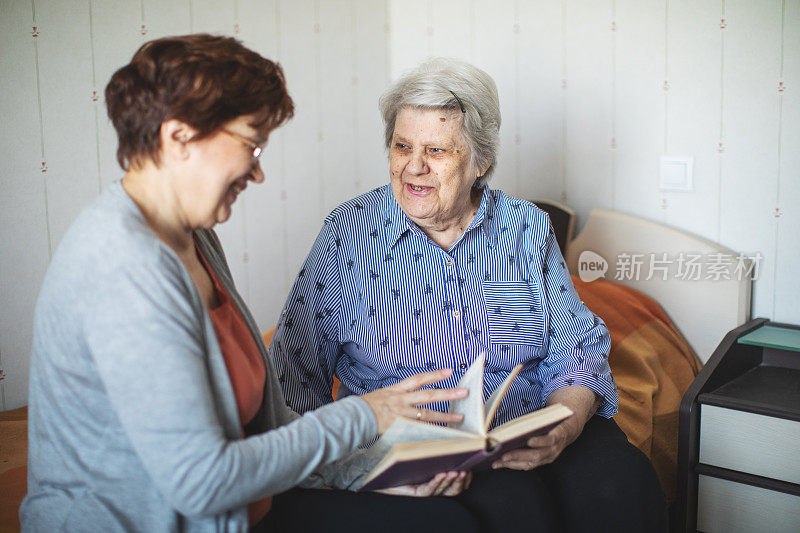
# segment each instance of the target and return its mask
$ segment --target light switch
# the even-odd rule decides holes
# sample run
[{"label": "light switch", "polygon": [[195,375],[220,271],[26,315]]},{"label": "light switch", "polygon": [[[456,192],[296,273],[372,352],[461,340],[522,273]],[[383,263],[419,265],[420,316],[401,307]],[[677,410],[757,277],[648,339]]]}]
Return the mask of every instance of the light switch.
[{"label": "light switch", "polygon": [[660,159],[660,176],[659,189],[667,191],[693,191],[693,157],[673,156],[662,156]]}]

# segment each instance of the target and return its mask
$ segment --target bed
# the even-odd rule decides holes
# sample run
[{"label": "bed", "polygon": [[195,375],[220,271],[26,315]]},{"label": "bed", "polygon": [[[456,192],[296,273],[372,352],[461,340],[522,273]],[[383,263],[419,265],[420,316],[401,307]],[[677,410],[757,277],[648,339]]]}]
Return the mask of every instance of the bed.
[{"label": "bed", "polygon": [[[620,411],[614,418],[633,444],[643,451],[653,462],[668,500],[675,500],[677,484],[678,416],[681,397],[726,333],[750,319],[751,296],[750,261],[732,251],[700,237],[666,225],[611,210],[593,209],[581,232],[573,239],[574,216],[570,210],[553,202],[534,200],[538,206],[549,213],[577,291],[586,305],[606,322],[613,340],[609,362],[619,389]],[[689,257],[699,258],[691,264],[706,266],[705,270],[687,266]],[[641,260],[637,276],[634,258]],[[722,266],[728,267],[728,275],[722,275]]]},{"label": "bed", "polygon": [[[594,252],[610,262],[606,277],[642,293],[658,302],[683,335],[703,363],[707,361],[726,332],[750,320],[752,276],[745,275],[753,266],[750,259],[710,241],[679,229],[631,215],[604,209],[593,209],[581,233],[568,243],[565,256],[570,272],[577,273],[580,255],[587,251]],[[679,279],[677,262],[680,255],[686,256],[700,256],[713,264],[718,259],[732,258],[734,262],[730,269],[737,269],[736,260],[741,257],[741,279],[734,275],[729,279],[719,278],[713,273],[703,274],[699,280]],[[649,281],[643,270],[640,279],[616,279],[612,260],[625,254],[629,256],[656,254],[655,260],[660,260],[664,254],[675,262],[666,267],[666,277],[657,272]]]}]

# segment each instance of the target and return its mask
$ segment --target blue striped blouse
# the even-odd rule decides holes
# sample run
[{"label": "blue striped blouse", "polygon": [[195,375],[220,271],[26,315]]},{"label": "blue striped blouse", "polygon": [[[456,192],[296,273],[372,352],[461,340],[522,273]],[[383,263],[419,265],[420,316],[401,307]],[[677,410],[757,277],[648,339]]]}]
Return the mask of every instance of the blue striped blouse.
[{"label": "blue striped blouse", "polygon": [[[605,324],[584,306],[574,289],[547,215],[531,203],[485,188],[475,220],[449,250],[443,250],[406,217],[387,185],[342,204],[328,216],[285,303],[269,352],[276,366],[288,405],[301,413],[332,401],[331,390],[334,373],[348,391],[359,395],[392,384],[416,373],[443,367],[454,368],[453,376],[437,386],[454,387],[479,352],[486,350],[485,399],[519,362],[525,364],[498,410],[494,426],[544,406],[549,394],[561,387],[580,384],[596,392],[603,400],[597,413],[609,418],[618,410],[617,390],[607,362],[611,339]],[[433,409],[446,410],[447,404],[433,404]]]}]

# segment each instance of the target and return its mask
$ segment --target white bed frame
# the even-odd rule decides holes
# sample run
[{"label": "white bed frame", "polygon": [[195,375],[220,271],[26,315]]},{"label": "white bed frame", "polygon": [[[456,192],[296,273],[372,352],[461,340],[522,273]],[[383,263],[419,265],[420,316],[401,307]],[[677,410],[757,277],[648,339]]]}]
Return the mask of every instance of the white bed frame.
[{"label": "white bed frame", "polygon": [[[598,254],[609,263],[605,278],[642,292],[659,303],[695,351],[702,362],[706,362],[726,333],[750,319],[752,281],[748,275],[738,279],[708,279],[705,270],[698,281],[676,278],[678,254],[700,254],[707,259],[718,253],[738,257],[737,253],[710,241],[676,228],[634,216],[604,209],[593,209],[583,230],[568,246],[566,259],[570,272],[577,275],[579,271],[578,264],[581,253],[588,250]],[[617,279],[618,263],[621,254],[643,254],[643,263],[639,279]],[[650,254],[660,260],[664,252],[673,263],[667,267],[666,281],[658,270],[648,281]],[[618,271],[627,274],[628,270],[622,268]]]}]

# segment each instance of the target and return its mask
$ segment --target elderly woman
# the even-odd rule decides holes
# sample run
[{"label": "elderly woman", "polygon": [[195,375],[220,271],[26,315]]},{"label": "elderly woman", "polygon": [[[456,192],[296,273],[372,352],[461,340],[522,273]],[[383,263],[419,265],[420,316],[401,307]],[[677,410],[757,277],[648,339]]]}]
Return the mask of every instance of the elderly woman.
[{"label": "elderly woman", "polygon": [[495,425],[555,402],[565,404],[576,413],[544,437],[530,438],[527,448],[509,452],[487,472],[476,474],[472,487],[456,499],[477,516],[486,531],[519,531],[537,527],[544,531],[654,531],[664,528],[665,507],[658,480],[647,458],[631,445],[611,418],[618,408],[617,390],[607,362],[610,340],[605,324],[582,304],[571,282],[546,214],[531,204],[486,186],[495,168],[500,116],[497,90],[489,74],[461,61],[437,59],[425,63],[393,83],[380,100],[389,159],[389,184],[342,204],[329,215],[291,291],[270,348],[289,404],[300,413],[330,403],[334,375],[341,381],[340,396],[365,393],[400,382],[416,372],[441,367],[453,368],[453,375],[439,385],[454,386],[480,351],[486,351],[485,398],[521,362],[524,366],[498,411]]},{"label": "elderly woman", "polygon": [[[119,136],[118,160],[127,172],[84,211],[64,237],[46,275],[36,310],[30,389],[30,435],[28,493],[20,512],[25,531],[245,531],[250,525],[282,532],[303,526],[305,517],[283,514],[279,499],[270,510],[270,496],[296,486],[353,488],[363,471],[353,450],[387,428],[400,415],[414,416],[418,404],[464,397],[465,390],[416,390],[450,376],[449,370],[428,372],[300,416],[287,409],[256,324],[236,291],[213,227],[229,218],[233,203],[249,184],[265,181],[258,158],[272,131],[292,116],[293,108],[280,67],[230,38],[195,35],[149,41],[111,78],[105,93],[109,116]],[[402,516],[425,516],[432,503],[453,500],[373,495],[371,501],[349,491],[319,490],[345,510],[363,505],[396,524]],[[409,495],[458,494],[467,480],[463,473],[442,473],[424,485],[400,490]],[[454,503],[452,512],[461,527],[472,528],[471,518]],[[449,418],[428,410],[425,414],[443,422]],[[368,527],[349,527],[347,531],[370,531]]]}]

